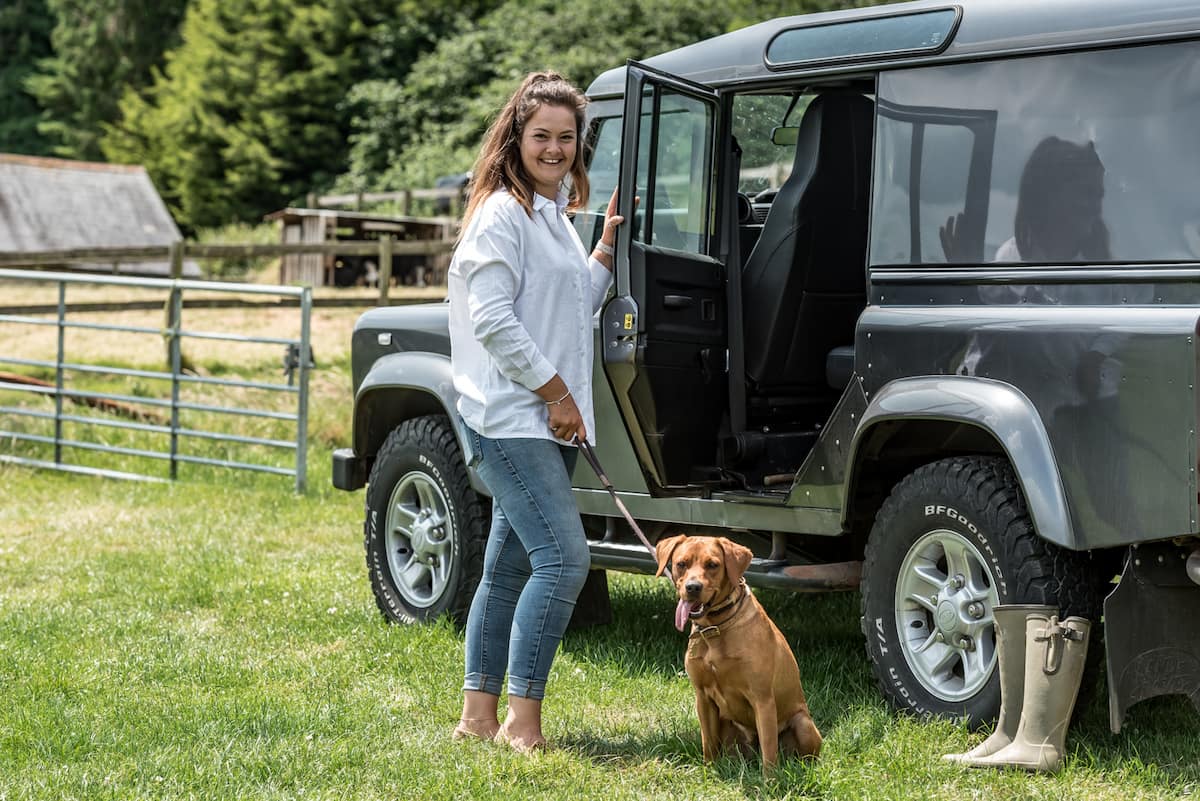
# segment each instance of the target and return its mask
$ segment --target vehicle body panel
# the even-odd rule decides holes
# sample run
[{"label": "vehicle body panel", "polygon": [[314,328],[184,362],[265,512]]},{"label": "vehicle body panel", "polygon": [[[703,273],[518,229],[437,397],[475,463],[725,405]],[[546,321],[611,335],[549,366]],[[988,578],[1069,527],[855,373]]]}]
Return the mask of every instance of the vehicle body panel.
[{"label": "vehicle body panel", "polygon": [[[1200,32],[1200,9],[1191,0],[1147,0],[1135,4],[1124,0],[960,0],[956,2],[913,2],[779,18],[754,25],[643,60],[647,66],[710,86],[766,83],[780,79],[785,71],[769,69],[762,57],[769,42],[782,31],[802,25],[818,25],[868,19],[932,9],[960,8],[963,16],[948,47],[937,55],[895,56],[785,70],[788,75],[817,76],[850,72],[856,68],[885,69],[894,66],[943,63],[992,56],[1108,46],[1170,39]],[[620,95],[625,85],[625,67],[617,67],[599,75],[588,88],[589,97]]]},{"label": "vehicle body panel", "polygon": [[[1196,328],[1199,310],[1187,306],[1081,305],[1085,298],[1124,292],[1132,298],[1135,287],[1072,285],[1053,287],[1059,299],[1080,300],[1080,305],[1022,303],[1014,305],[929,304],[929,298],[950,293],[963,297],[963,287],[936,286],[930,282],[917,287],[875,286],[876,297],[888,305],[869,307],[860,320],[858,356],[868,399],[918,371],[940,376],[969,376],[1002,382],[1030,401],[1031,427],[1045,432],[1050,449],[1030,463],[1032,469],[1049,458],[1058,464],[1071,525],[1055,523],[1039,534],[1074,549],[1106,547],[1196,532]],[[953,381],[940,386],[949,392],[939,404],[936,395],[924,399],[932,416],[940,415],[942,404],[957,405]],[[1033,485],[1048,477],[1044,468],[1021,478],[1033,504],[1040,490]],[[1000,438],[1011,457],[1017,458],[1018,443]],[[1018,447],[1041,450],[1040,434]],[[922,416],[915,405],[908,414]]]},{"label": "vehicle body panel", "polygon": [[[352,370],[356,412],[352,440],[356,457],[370,459],[381,442],[385,425],[372,424],[372,400],[395,406],[394,396],[384,396],[391,390],[426,395],[437,409],[429,408],[423,413],[441,413],[450,416],[461,446],[467,441],[463,425],[456,412],[457,392],[454,388],[449,356],[448,306],[445,302],[408,306],[382,307],[368,311],[358,319],[352,338]],[[625,430],[601,364],[598,359],[593,367],[594,409],[597,428],[615,434],[603,437],[595,446],[610,479],[620,491],[647,494],[646,484],[627,436],[615,435]],[[586,464],[580,460],[572,477],[575,487],[600,489],[602,485]],[[472,483],[479,492],[488,492],[472,468],[468,467]],[[391,412],[401,418],[408,413],[392,407]],[[380,344],[380,335],[387,335],[387,344]]]},{"label": "vehicle body panel", "polygon": [[1002,445],[1020,482],[1036,528],[1042,537],[1064,547],[1079,549],[1068,515],[1062,484],[1047,433],[1033,404],[1016,387],[997,381],[973,377],[948,375],[897,379],[886,384],[872,398],[850,445],[850,463],[854,464],[864,442],[876,427],[888,421],[920,419],[950,421],[981,428]]}]

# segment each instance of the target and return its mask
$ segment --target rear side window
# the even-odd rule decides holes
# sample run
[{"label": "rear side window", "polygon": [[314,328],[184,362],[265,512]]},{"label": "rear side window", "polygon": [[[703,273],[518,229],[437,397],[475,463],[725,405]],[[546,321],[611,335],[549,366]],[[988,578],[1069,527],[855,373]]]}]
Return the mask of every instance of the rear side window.
[{"label": "rear side window", "polygon": [[1190,42],[898,71],[880,75],[870,260],[873,265],[1017,263],[1072,264],[1197,261],[1200,251],[1200,44]]}]

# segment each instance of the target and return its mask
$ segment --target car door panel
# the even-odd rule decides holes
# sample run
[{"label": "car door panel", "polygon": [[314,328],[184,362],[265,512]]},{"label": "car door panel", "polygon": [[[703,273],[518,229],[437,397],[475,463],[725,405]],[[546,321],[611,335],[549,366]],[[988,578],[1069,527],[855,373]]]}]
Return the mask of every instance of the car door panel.
[{"label": "car door panel", "polygon": [[605,369],[649,484],[658,489],[686,487],[703,480],[716,452],[716,433],[728,404],[725,266],[710,255],[716,238],[715,218],[717,102],[711,90],[629,63],[617,210],[633,223],[618,230],[615,276],[616,294],[602,313]]}]

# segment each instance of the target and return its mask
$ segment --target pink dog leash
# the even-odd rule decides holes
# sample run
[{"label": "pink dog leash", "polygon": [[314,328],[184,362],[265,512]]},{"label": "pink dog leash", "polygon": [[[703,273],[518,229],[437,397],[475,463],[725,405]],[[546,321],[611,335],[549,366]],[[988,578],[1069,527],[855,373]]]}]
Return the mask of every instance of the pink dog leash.
[{"label": "pink dog leash", "polygon": [[[609,493],[618,509],[622,514],[634,533],[651,554],[657,559],[657,553],[655,548],[649,541],[618,496],[613,485],[607,477],[596,456],[590,444],[585,440],[581,440],[576,437],[575,442],[603,485]],[[668,574],[665,570],[663,575],[670,579]]]}]

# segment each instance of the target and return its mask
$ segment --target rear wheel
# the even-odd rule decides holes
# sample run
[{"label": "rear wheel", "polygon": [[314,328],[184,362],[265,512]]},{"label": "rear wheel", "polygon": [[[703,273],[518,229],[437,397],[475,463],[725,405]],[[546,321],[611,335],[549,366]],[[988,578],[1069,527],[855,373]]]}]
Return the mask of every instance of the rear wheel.
[{"label": "rear wheel", "polygon": [[470,486],[464,461],[448,417],[440,415],[410,419],[393,430],[377,454],[368,482],[364,527],[366,560],[377,605],[389,620],[404,623],[422,622],[449,613],[459,625],[463,624],[482,572],[482,556],[487,534],[486,504]]},{"label": "rear wheel", "polygon": [[881,507],[868,540],[862,582],[862,611],[868,656],[885,697],[901,711],[965,719],[978,726],[996,718],[1000,699],[993,614],[996,604],[1031,603],[1059,606],[1065,615],[1076,614],[1096,620],[1101,597],[1083,556],[1045,542],[1037,536],[1015,476],[1005,459],[994,457],[955,457],[926,465],[901,480]]}]

